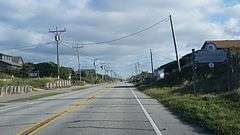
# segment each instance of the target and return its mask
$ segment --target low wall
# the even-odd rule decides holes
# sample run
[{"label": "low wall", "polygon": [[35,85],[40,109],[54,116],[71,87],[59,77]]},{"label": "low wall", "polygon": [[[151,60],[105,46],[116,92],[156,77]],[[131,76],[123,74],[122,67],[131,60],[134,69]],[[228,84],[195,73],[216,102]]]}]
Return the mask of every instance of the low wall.
[{"label": "low wall", "polygon": [[18,94],[32,92],[33,89],[32,86],[24,85],[26,86],[8,86],[0,87],[0,96],[6,96],[16,94]]},{"label": "low wall", "polygon": [[45,85],[45,89],[53,89],[58,88],[71,87],[72,85],[71,81],[69,80],[60,80],[50,83],[48,83]]}]

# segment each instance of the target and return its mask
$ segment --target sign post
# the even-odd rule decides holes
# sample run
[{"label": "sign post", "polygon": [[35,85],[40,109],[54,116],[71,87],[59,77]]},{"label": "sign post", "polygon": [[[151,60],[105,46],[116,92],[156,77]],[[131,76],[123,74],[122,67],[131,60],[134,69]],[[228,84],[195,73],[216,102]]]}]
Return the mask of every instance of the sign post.
[{"label": "sign post", "polygon": [[195,49],[192,49],[192,70],[193,74],[192,78],[193,82],[193,90],[195,94],[196,92],[196,71],[195,58]]},{"label": "sign post", "polygon": [[229,61],[230,55],[230,51],[228,48],[227,54],[228,60],[227,58],[228,72],[228,91],[232,91],[232,71],[233,73],[232,69],[233,71],[232,66],[230,60]]},{"label": "sign post", "polygon": [[[194,48],[193,50],[192,48],[193,65],[193,76],[195,80],[196,78],[195,77],[196,72],[195,71],[195,64],[198,63],[208,64],[209,68],[214,69],[215,65],[215,63],[222,63],[227,62],[228,65],[230,65],[228,58],[229,58],[229,52],[227,53],[226,51],[222,50],[200,50],[195,52]],[[229,78],[228,85],[228,89],[231,90],[231,71],[229,71],[228,74]],[[194,79],[194,84],[195,86],[195,81]],[[228,67],[231,68],[231,66]]]}]

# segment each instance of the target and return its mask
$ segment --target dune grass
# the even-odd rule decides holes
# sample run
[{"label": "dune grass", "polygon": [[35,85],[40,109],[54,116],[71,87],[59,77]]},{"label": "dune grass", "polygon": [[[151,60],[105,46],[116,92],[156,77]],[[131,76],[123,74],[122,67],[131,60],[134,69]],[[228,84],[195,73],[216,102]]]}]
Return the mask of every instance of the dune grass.
[{"label": "dune grass", "polygon": [[168,108],[175,113],[179,114],[182,119],[187,122],[194,123],[206,128],[211,131],[221,135],[240,135],[240,89],[233,92],[229,92],[218,94],[214,93],[202,94],[198,94],[196,95],[190,92],[183,88],[177,87],[171,87],[143,86],[138,87],[145,93],[156,99]]},{"label": "dune grass", "polygon": [[6,80],[2,79],[0,81],[0,87],[5,86],[11,86],[26,85],[33,86],[35,88],[40,88],[44,87],[45,84],[49,82],[52,82],[56,79],[54,78],[16,78],[12,79],[4,79]]}]

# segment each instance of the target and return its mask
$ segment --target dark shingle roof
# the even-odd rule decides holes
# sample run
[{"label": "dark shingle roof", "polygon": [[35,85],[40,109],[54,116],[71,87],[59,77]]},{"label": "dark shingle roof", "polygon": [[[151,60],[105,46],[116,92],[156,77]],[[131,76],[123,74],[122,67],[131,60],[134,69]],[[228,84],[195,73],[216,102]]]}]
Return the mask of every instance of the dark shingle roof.
[{"label": "dark shingle roof", "polygon": [[240,48],[240,40],[209,40],[211,41],[206,41],[204,44],[204,45],[208,43],[212,43],[216,45],[217,48],[232,48],[232,47],[236,48]]}]

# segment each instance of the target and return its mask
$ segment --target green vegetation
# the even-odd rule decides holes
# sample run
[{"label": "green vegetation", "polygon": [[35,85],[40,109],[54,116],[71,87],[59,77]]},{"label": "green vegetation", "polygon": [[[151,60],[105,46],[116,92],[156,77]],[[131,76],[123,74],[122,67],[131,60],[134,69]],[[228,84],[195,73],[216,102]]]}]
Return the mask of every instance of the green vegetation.
[{"label": "green vegetation", "polygon": [[227,135],[240,135],[240,68],[239,51],[234,48],[227,49],[228,61],[221,63],[214,63],[214,68],[209,68],[208,63],[195,63],[193,66],[192,59],[192,54],[187,54],[180,59],[181,71],[177,70],[177,61],[172,61],[159,67],[155,73],[164,73],[164,78],[160,78],[160,76],[154,76],[151,74],[142,73],[131,77],[129,81],[135,84],[141,90],[145,93],[155,98],[171,110],[180,115],[182,119],[191,123],[195,123],[208,129],[218,134]]},{"label": "green vegetation", "polygon": [[[34,87],[35,88],[41,88],[49,82],[53,82],[56,80],[57,76],[57,64],[56,64],[52,62],[44,62],[36,64],[32,63],[25,63],[21,69],[13,69],[7,68],[3,70],[1,70],[0,77],[0,87],[5,86],[16,86],[21,85],[19,86],[25,85],[29,85]],[[71,74],[71,78],[73,85],[78,85],[82,86],[88,83],[89,84],[97,84],[114,80],[114,79],[107,75],[106,74],[104,82],[102,79],[102,75],[101,74],[97,74],[97,79],[95,79],[95,70],[93,69],[82,69],[81,72],[82,81],[80,83],[79,81],[79,77],[77,73],[71,68],[65,67],[60,67],[60,78],[65,80],[68,79]],[[39,73],[39,78],[29,78],[29,73]]]},{"label": "green vegetation", "polygon": [[143,85],[139,86],[140,90],[154,98],[155,98],[172,111],[178,114],[184,120],[193,123],[199,124],[199,125],[208,129],[218,134],[225,135],[240,135],[240,89],[233,92],[229,92],[218,94],[214,93],[202,94],[195,94],[184,87],[161,86],[157,84],[152,84],[150,85]]},{"label": "green vegetation", "polygon": [[12,79],[7,79],[3,80],[5,79],[0,80],[0,87],[5,86],[12,85],[10,86],[25,85],[29,85],[34,87],[35,88],[40,88],[44,86],[47,82],[52,82],[56,79],[52,78],[31,78],[27,79],[26,77],[26,79],[22,78],[16,78]]},{"label": "green vegetation", "polygon": [[[23,77],[28,77],[28,73],[32,71],[39,71],[40,78],[41,77],[52,77],[57,78],[57,67],[58,67],[56,63],[52,62],[45,62],[36,64],[30,63],[25,63],[24,65],[20,71],[16,76]],[[60,78],[64,79],[68,79],[69,75],[73,73],[73,69],[66,67],[60,67]]]},{"label": "green vegetation", "polygon": [[11,79],[11,76],[7,74],[3,73],[0,73],[0,79]]},{"label": "green vegetation", "polygon": [[46,93],[32,96],[26,98],[22,98],[14,100],[11,100],[11,102],[15,101],[13,102],[18,101],[23,101],[34,100],[46,97],[54,96],[55,95],[61,94],[64,92],[49,92],[51,93]]}]

